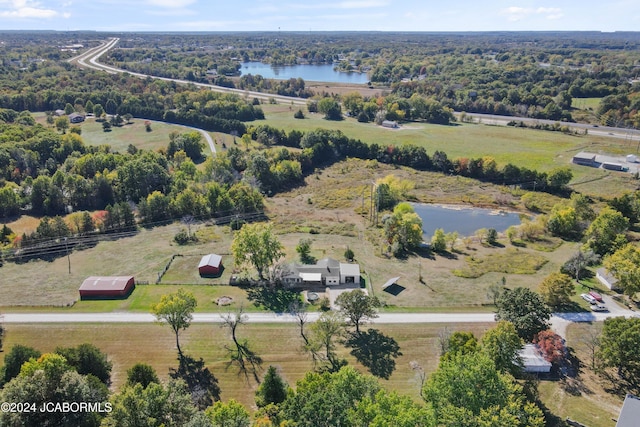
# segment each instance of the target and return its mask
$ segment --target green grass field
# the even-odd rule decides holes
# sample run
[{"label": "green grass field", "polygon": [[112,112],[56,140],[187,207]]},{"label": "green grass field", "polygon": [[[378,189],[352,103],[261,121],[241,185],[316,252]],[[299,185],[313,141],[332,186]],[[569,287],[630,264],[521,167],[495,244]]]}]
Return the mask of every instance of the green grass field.
[{"label": "green grass field", "polygon": [[445,126],[422,123],[407,123],[402,125],[400,129],[386,129],[371,123],[360,123],[351,118],[340,121],[329,121],[324,119],[322,114],[306,114],[306,118],[302,120],[293,118],[293,111],[286,105],[263,105],[266,120],[254,122],[258,124],[263,123],[280,129],[308,131],[319,128],[338,129],[349,137],[362,140],[367,143],[377,143],[381,145],[393,145],[412,144],[425,147],[429,155],[438,150],[444,151],[450,159],[465,157],[479,157],[490,156],[495,158],[499,165],[512,164],[542,171],[548,171],[559,166],[569,166],[574,174],[573,182],[578,184],[574,187],[579,191],[594,195],[607,197],[628,190],[634,189],[634,184],[629,173],[615,173],[571,164],[571,156],[580,151],[586,151],[616,154],[627,154],[636,150],[636,143],[627,141],[590,135],[566,135],[562,133],[522,128],[476,124],[460,123],[450,126]]},{"label": "green grass field", "polygon": [[584,110],[597,110],[602,99],[603,98],[573,98],[572,103],[572,107],[577,109]]}]

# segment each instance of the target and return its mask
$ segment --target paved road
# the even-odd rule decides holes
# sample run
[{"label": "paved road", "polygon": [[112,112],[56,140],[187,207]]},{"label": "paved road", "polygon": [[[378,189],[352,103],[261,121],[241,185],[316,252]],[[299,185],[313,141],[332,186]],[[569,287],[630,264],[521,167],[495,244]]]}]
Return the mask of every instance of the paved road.
[{"label": "paved road", "polygon": [[210,90],[223,93],[232,93],[249,98],[257,98],[263,101],[267,101],[274,99],[281,103],[296,105],[306,105],[308,100],[303,98],[289,97],[273,94],[230,88],[209,84],[193,82],[185,80],[168,78],[143,74],[121,69],[107,65],[98,62],[99,58],[115,46],[118,42],[120,38],[113,38],[99,46],[88,50],[77,56],[68,60],[70,62],[86,68],[103,71],[111,74],[122,73],[128,73],[133,76],[146,79],[151,78],[167,81],[171,81],[182,84],[187,84],[210,89]]},{"label": "paved road", "polygon": [[[18,323],[22,324],[33,323],[150,323],[156,321],[151,313],[111,312],[109,313],[4,313],[2,321],[6,323]],[[372,323],[387,324],[410,323],[414,324],[427,323],[489,323],[494,322],[494,313],[382,313]],[[618,316],[625,316],[629,317],[635,315],[633,311],[616,308],[616,312],[608,313],[569,313],[555,314],[552,319],[552,324],[565,324],[569,322],[583,322],[604,321],[607,317]],[[248,323],[288,323],[295,322],[296,318],[288,314],[262,313],[246,313]],[[193,323],[218,323],[222,321],[220,313],[194,313],[193,318]],[[319,316],[319,312],[308,313],[308,321],[315,321]]]},{"label": "paved road", "polygon": [[[505,116],[475,113],[465,113],[468,117],[472,117],[475,123],[479,123],[505,126],[512,121],[522,122],[529,125],[544,124],[553,125],[559,123],[572,129],[582,131],[587,130],[589,135],[594,135],[619,139],[623,139],[630,143],[640,143],[640,130],[633,129],[602,126],[596,126],[589,124],[565,122],[560,122],[551,120],[528,118],[523,117]],[[455,113],[456,117],[459,117],[461,113]]]},{"label": "paved road", "polygon": [[[247,97],[257,98],[263,101],[274,99],[281,103],[289,103],[293,105],[306,105],[308,100],[303,98],[290,97],[243,90],[181,80],[141,74],[103,64],[98,62],[99,58],[115,46],[120,38],[111,38],[100,46],[90,49],[68,61],[83,67],[104,71],[111,74],[127,72],[131,75],[141,78],[151,78],[208,88],[213,91],[224,93],[233,93]],[[600,126],[602,127],[595,127],[589,124],[573,123],[566,123],[561,123],[577,130],[588,130],[589,134],[594,135],[623,139],[630,143],[637,142],[640,149],[640,130]],[[504,125],[513,120],[521,121],[531,124],[541,123],[546,124],[554,124],[559,122],[550,120],[472,113],[465,113],[469,116],[473,117],[475,121],[490,124]]]}]

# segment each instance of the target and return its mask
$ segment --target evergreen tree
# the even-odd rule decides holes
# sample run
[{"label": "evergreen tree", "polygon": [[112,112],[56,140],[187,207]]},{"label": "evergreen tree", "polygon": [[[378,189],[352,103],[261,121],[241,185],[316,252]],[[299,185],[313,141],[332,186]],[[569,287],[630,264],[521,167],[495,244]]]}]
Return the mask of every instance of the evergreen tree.
[{"label": "evergreen tree", "polygon": [[269,404],[278,404],[282,402],[286,399],[288,386],[282,378],[277,372],[275,367],[270,365],[264,378],[263,381],[258,388],[256,392],[256,403],[258,407],[263,407]]}]

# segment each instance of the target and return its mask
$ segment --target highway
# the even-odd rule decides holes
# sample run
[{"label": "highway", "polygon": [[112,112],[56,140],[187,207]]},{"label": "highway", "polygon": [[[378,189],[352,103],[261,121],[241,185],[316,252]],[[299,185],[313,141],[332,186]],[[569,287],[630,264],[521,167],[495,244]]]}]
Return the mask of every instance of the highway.
[{"label": "highway", "polygon": [[[148,75],[117,68],[98,62],[99,58],[115,46],[120,39],[112,38],[99,46],[88,50],[73,58],[67,60],[82,67],[103,71],[113,74],[118,73],[126,73],[141,78],[150,78],[207,88],[220,93],[234,93],[247,98],[256,98],[267,102],[271,99],[275,99],[278,103],[302,106],[306,106],[308,100],[303,98],[291,97],[244,90],[182,80]],[[558,123],[579,131],[586,131],[591,135],[622,139],[629,142],[637,142],[640,149],[640,130],[602,126],[596,126],[589,124],[553,121],[541,119],[473,113],[465,113],[468,117],[472,117],[475,122],[486,124],[505,125],[511,121],[521,121],[529,125],[542,124],[548,124],[552,125]],[[462,113],[455,113],[458,117]]]},{"label": "highway", "polygon": [[[551,125],[558,124],[569,127],[570,129],[582,132],[586,131],[590,135],[621,139],[631,142],[640,142],[640,130],[633,129],[602,126],[595,126],[591,124],[567,122],[561,122],[550,120],[521,117],[495,115],[475,113],[465,113],[466,117],[471,117],[475,123],[480,123],[490,125],[506,126],[511,121],[522,122],[529,126],[533,126],[539,124],[546,124]],[[460,117],[461,113],[455,113],[456,117]]]},{"label": "highway", "polygon": [[127,73],[133,76],[144,79],[149,78],[175,82],[180,84],[191,85],[198,87],[208,88],[213,91],[223,93],[233,93],[246,98],[256,98],[267,102],[271,99],[275,99],[278,103],[295,105],[306,106],[307,100],[303,98],[290,97],[273,94],[267,94],[260,92],[228,88],[220,86],[189,81],[185,80],[168,78],[137,73],[122,69],[117,68],[98,62],[99,58],[115,46],[120,39],[118,38],[112,38],[100,46],[90,49],[73,58],[69,59],[68,61],[82,67],[106,72],[111,74],[122,73]]}]

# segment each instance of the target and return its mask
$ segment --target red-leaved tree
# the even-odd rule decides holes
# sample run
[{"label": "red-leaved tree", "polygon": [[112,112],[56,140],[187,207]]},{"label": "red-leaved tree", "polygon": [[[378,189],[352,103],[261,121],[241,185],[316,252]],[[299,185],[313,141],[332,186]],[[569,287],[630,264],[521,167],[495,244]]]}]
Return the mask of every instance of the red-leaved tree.
[{"label": "red-leaved tree", "polygon": [[546,360],[554,364],[560,363],[565,357],[566,351],[565,340],[559,335],[550,330],[545,330],[538,333],[534,338],[533,343],[539,347]]}]

